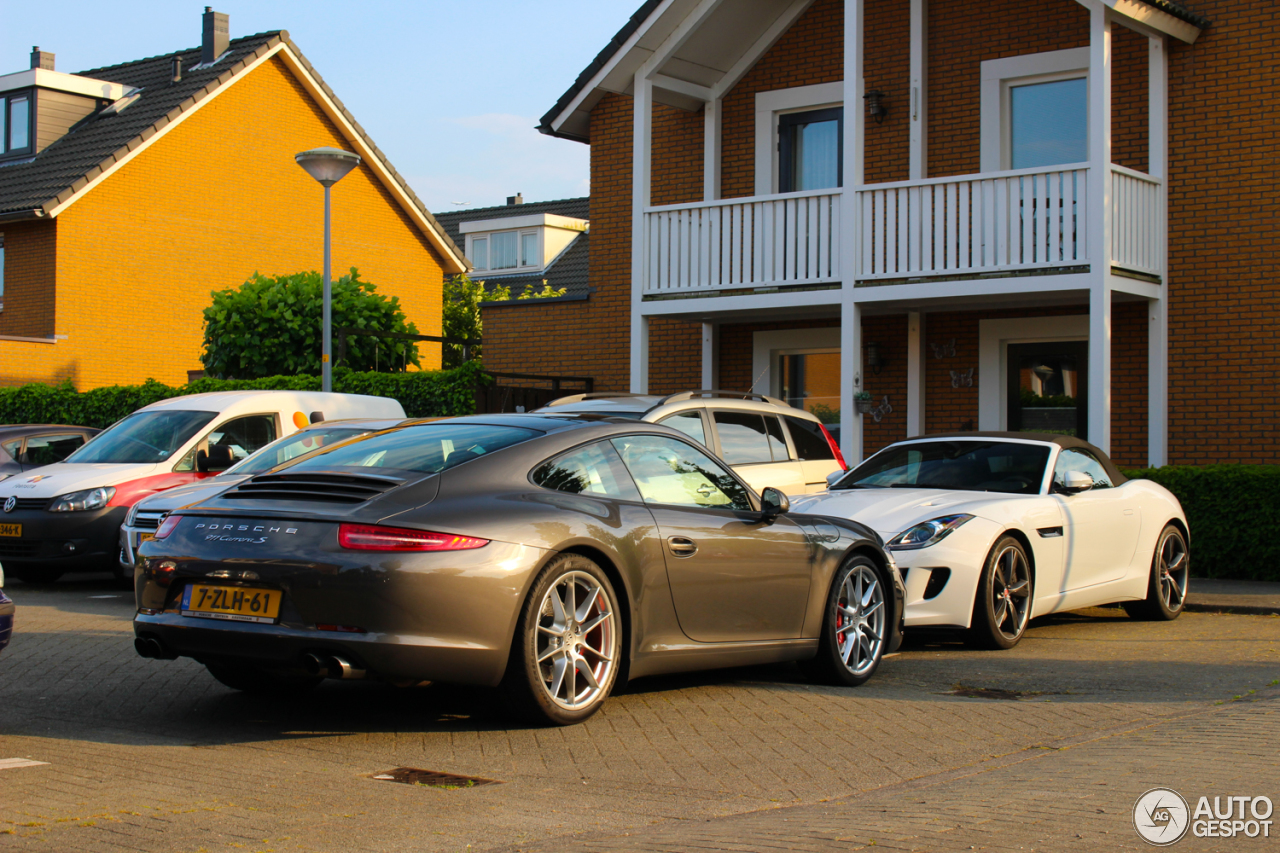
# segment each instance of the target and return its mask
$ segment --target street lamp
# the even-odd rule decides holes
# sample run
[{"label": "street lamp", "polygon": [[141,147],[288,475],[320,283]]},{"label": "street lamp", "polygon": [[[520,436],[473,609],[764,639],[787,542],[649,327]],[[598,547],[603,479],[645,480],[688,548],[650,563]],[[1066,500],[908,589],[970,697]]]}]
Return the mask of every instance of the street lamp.
[{"label": "street lamp", "polygon": [[330,188],[359,164],[361,160],[359,155],[332,147],[323,147],[302,152],[295,155],[295,161],[324,187],[325,201],[324,214],[323,313],[322,373],[322,391],[332,392],[331,333],[331,220]]}]

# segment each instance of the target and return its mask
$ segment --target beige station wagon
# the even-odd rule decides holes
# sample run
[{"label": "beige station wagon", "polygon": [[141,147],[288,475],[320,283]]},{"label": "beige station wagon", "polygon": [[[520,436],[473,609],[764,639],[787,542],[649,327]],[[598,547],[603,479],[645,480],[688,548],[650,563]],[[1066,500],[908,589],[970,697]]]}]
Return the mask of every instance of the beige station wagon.
[{"label": "beige station wagon", "polygon": [[835,440],[816,416],[773,397],[750,393],[702,389],[665,396],[602,392],[568,396],[553,401],[537,412],[545,414],[573,413],[627,418],[674,427],[697,440],[726,462],[758,492],[771,485],[789,496],[825,491],[829,474],[847,468]]}]

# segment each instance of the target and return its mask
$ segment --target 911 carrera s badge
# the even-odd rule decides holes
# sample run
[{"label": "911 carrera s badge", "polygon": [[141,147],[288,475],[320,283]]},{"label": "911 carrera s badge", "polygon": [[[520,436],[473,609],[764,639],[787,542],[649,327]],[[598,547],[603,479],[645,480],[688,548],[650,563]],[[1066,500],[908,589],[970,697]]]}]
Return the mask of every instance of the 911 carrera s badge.
[{"label": "911 carrera s badge", "polygon": [[[194,529],[208,531],[204,541],[233,542],[247,544],[263,544],[269,541],[269,536],[264,534],[279,533],[295,535],[299,532],[297,528],[267,525],[228,523],[198,523]],[[237,533],[245,533],[250,535],[234,535]]]}]

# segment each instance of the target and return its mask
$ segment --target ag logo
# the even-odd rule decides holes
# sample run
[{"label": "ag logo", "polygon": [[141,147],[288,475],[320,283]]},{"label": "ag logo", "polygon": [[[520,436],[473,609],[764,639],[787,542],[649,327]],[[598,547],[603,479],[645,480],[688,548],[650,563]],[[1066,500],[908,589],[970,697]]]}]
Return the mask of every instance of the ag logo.
[{"label": "ag logo", "polygon": [[1134,805],[1133,822],[1138,834],[1147,842],[1156,846],[1169,846],[1182,839],[1188,830],[1190,814],[1187,803],[1181,795],[1169,788],[1154,788],[1141,795]]},{"label": "ag logo", "polygon": [[6,513],[12,512],[17,507],[17,500],[16,496],[9,496],[4,503],[3,508]]}]

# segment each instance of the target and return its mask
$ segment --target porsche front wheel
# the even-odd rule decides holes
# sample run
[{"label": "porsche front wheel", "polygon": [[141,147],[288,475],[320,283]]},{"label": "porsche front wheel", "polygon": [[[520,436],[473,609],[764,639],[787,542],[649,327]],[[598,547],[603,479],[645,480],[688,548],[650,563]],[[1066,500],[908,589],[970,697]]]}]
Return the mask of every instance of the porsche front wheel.
[{"label": "porsche front wheel", "polygon": [[1026,552],[1021,542],[1016,537],[1006,536],[1000,539],[988,555],[977,589],[971,623],[967,639],[972,647],[988,649],[1010,649],[1020,641],[1029,620],[1033,598],[1033,581]]},{"label": "porsche front wheel", "polygon": [[818,653],[814,658],[801,662],[801,668],[810,679],[823,683],[850,686],[860,686],[873,675],[883,657],[890,624],[888,610],[888,589],[883,572],[866,556],[854,556],[845,562],[835,574],[826,603]]}]

